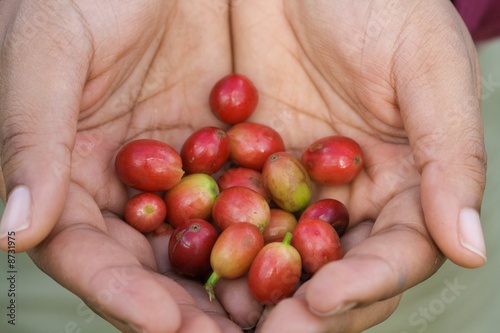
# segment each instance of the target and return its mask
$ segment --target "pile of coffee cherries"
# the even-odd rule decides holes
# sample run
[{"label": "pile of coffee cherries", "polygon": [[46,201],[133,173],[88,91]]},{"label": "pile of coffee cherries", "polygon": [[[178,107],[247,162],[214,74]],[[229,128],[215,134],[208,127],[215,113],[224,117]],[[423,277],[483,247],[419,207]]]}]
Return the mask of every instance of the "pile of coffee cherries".
[{"label": "pile of coffee cherries", "polygon": [[343,255],[340,238],[349,225],[349,212],[343,203],[335,199],[322,199],[311,203],[313,182],[323,185],[334,186],[351,182],[363,167],[363,153],[355,141],[347,137],[333,135],[312,142],[299,158],[286,151],[285,143],[277,131],[265,125],[246,121],[253,112],[258,102],[258,93],[253,83],[242,74],[230,74],[216,83],[210,93],[209,103],[213,113],[230,127],[226,130],[211,126],[200,128],[187,138],[179,152],[172,148],[168,143],[149,139],[139,139],[126,143],[117,154],[115,164],[117,176],[126,186],[139,190],[139,194],[130,198],[126,205],[123,216],[125,221],[142,233],[171,230],[167,257],[174,271],[183,276],[202,280],[211,300],[215,297],[214,288],[219,279],[234,279],[247,275],[249,289],[253,297],[263,304],[275,304],[282,299],[291,296],[304,276],[310,277],[326,263],[340,259]]}]

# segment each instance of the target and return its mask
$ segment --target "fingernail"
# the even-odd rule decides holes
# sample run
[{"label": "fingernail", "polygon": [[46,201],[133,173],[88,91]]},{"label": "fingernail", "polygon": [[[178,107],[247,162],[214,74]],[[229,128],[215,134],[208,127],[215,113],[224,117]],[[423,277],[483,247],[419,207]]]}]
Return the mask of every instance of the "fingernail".
[{"label": "fingernail", "polygon": [[133,330],[133,332],[138,333],[147,333],[147,331],[143,329],[141,329],[134,325],[134,324],[129,323],[127,324],[129,328]]},{"label": "fingernail", "polygon": [[255,325],[251,326],[245,327],[241,327],[241,330],[244,331],[248,331],[253,329],[257,326]]},{"label": "fingernail", "polygon": [[459,239],[462,246],[470,251],[475,253],[480,256],[486,261],[486,249],[481,225],[479,213],[475,209],[469,208],[463,208],[459,215],[459,224],[458,222]]},{"label": "fingernail", "polygon": [[337,307],[330,311],[326,312],[321,312],[316,309],[309,307],[310,311],[316,315],[322,317],[327,317],[343,313],[348,311],[352,309],[358,305],[357,302],[350,302],[346,303],[343,303],[338,305]]},{"label": "fingernail", "polygon": [[28,187],[22,185],[14,188],[8,198],[0,224],[0,238],[2,238],[11,232],[18,232],[29,228],[31,221],[31,214],[32,204],[31,195]]}]

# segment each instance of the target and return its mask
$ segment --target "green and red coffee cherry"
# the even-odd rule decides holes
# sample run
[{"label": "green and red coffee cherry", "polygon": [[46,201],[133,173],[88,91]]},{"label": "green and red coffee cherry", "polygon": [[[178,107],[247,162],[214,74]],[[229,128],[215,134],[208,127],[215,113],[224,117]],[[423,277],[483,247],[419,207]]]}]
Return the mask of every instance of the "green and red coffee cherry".
[{"label": "green and red coffee cherry", "polygon": [[302,277],[312,275],[328,262],[341,259],[343,254],[340,239],[348,227],[349,213],[345,205],[336,199],[323,199],[312,203],[312,181],[322,185],[335,186],[351,182],[363,168],[363,156],[359,145],[351,138],[340,136],[329,136],[312,143],[303,153],[300,160],[286,151],[285,143],[278,132],[265,125],[246,121],[257,105],[258,95],[253,83],[243,75],[231,74],[216,83],[209,96],[210,107],[217,117],[231,126],[227,131],[216,127],[204,127],[193,133],[178,152],[166,143],[148,139],[134,140],[123,146],[116,156],[115,165],[117,176],[127,186],[141,191],[127,202],[123,216],[125,221],[142,233],[170,233],[168,255],[172,268],[180,275],[203,280],[210,299],[214,298],[214,286],[220,278],[233,279],[247,275],[249,289],[256,300],[264,304],[274,304],[284,298],[291,296],[298,286]]}]

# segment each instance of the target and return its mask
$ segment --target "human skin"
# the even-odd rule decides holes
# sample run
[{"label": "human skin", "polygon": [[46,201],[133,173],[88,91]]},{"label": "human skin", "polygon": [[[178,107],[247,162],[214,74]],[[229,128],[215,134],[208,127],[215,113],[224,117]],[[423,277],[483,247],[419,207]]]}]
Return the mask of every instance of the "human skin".
[{"label": "human skin", "polygon": [[[231,332],[257,324],[258,332],[357,332],[386,319],[396,307],[402,292],[432,275],[447,258],[464,267],[480,267],[486,260],[478,214],[484,189],[486,160],[480,114],[480,76],[474,46],[462,21],[449,1],[286,1],[151,1],[145,2],[108,0],[103,2],[0,1],[0,35],[4,40],[0,53],[0,133],[3,200],[9,195],[0,231],[16,230],[16,251],[26,251],[42,270],[81,298],[99,314],[122,331],[173,332]],[[176,277],[160,259],[167,242],[150,241],[119,219],[128,195],[112,169],[115,154],[124,143],[137,138],[161,139],[179,150],[187,136],[202,126],[224,126],[210,112],[207,97],[214,82],[232,71],[248,75],[260,91],[259,105],[250,120],[271,126],[281,134],[289,150],[299,156],[303,149],[322,136],[337,134],[355,138],[365,153],[365,167],[353,183],[335,188],[318,188],[318,197],[332,197],[344,202],[350,211],[352,228],[344,235],[346,257],[323,267],[290,298],[264,310],[249,298],[242,280],[218,283],[217,302],[208,303],[202,285]],[[119,273],[127,283],[109,286]],[[13,224],[13,217],[30,222],[29,226]],[[1,247],[6,249],[6,236],[1,234]]]}]

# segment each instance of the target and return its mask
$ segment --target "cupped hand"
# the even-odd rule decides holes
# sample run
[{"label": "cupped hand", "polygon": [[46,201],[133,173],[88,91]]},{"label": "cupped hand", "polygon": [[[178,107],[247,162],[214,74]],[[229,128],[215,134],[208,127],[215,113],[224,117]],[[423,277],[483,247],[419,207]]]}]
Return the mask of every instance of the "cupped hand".
[{"label": "cupped hand", "polygon": [[66,2],[56,1],[10,1],[0,3],[2,37],[0,65],[0,108],[3,190],[10,194],[2,221],[2,247],[6,248],[6,233],[15,231],[16,251],[30,250],[29,255],[42,270],[85,301],[94,311],[124,332],[237,332],[241,329],[230,320],[218,301],[209,303],[202,286],[180,279],[172,279],[162,260],[155,261],[155,244],[166,237],[160,236],[151,242],[120,219],[128,193],[114,174],[114,158],[118,149],[127,141],[143,137],[164,140],[177,149],[192,131],[206,125],[221,125],[208,109],[207,94],[212,84],[232,69],[227,6],[220,2],[202,4],[195,1],[120,1],[95,2],[81,1]]},{"label": "cupped hand", "polygon": [[[118,219],[128,194],[113,174],[113,156],[124,142],[141,137],[160,139],[179,149],[184,139],[198,127],[221,124],[209,113],[207,98],[210,87],[219,78],[233,70],[250,76],[260,91],[260,105],[251,120],[267,124],[281,132],[289,150],[299,155],[314,139],[331,134],[349,135],[361,144],[367,161],[363,173],[350,185],[334,188],[317,188],[317,197],[334,197],[349,205],[353,229],[345,236],[346,258],[327,266],[300,288],[294,297],[265,312],[258,327],[263,332],[287,331],[316,332],[327,330],[356,331],[374,325],[394,311],[400,293],[434,273],[446,256],[462,266],[477,267],[485,261],[478,216],[484,184],[484,151],[478,101],[478,71],[473,45],[452,6],[445,1],[398,1],[331,2],[268,1],[245,2],[222,3],[200,4],[193,1],[163,2],[108,1],[98,7],[83,2],[58,8],[56,0],[43,5],[24,2],[1,13],[20,13],[15,20],[2,20],[7,37],[1,60],[2,171],[9,199],[1,231],[17,230],[19,251],[30,248],[49,236],[29,254],[52,277],[84,299],[95,311],[124,331],[128,323],[151,332],[202,327],[206,330],[237,330],[218,303],[205,303],[198,284],[166,278],[154,257],[163,251]],[[240,324],[258,321],[258,310],[240,285],[241,301],[233,305],[225,293],[232,285],[219,287],[218,295],[230,316]],[[28,17],[38,17],[38,33],[32,36],[27,33]],[[13,215],[18,216],[19,225],[11,224]],[[212,315],[210,320],[200,309]]]},{"label": "cupped hand", "polygon": [[260,89],[259,110],[251,120],[272,125],[286,138],[287,147],[299,156],[308,144],[321,137],[334,134],[350,136],[359,142],[365,154],[365,168],[352,184],[333,188],[318,188],[318,197],[332,197],[345,202],[350,211],[352,230],[343,238],[348,250],[343,259],[327,265],[299,289],[295,296],[266,311],[259,326],[262,332],[355,332],[363,330],[383,320],[394,311],[402,292],[432,275],[447,257],[460,266],[477,267],[486,261],[479,213],[485,182],[485,153],[480,111],[480,77],[475,48],[461,19],[449,1],[261,1],[235,2],[232,13],[235,71],[249,74]]}]

